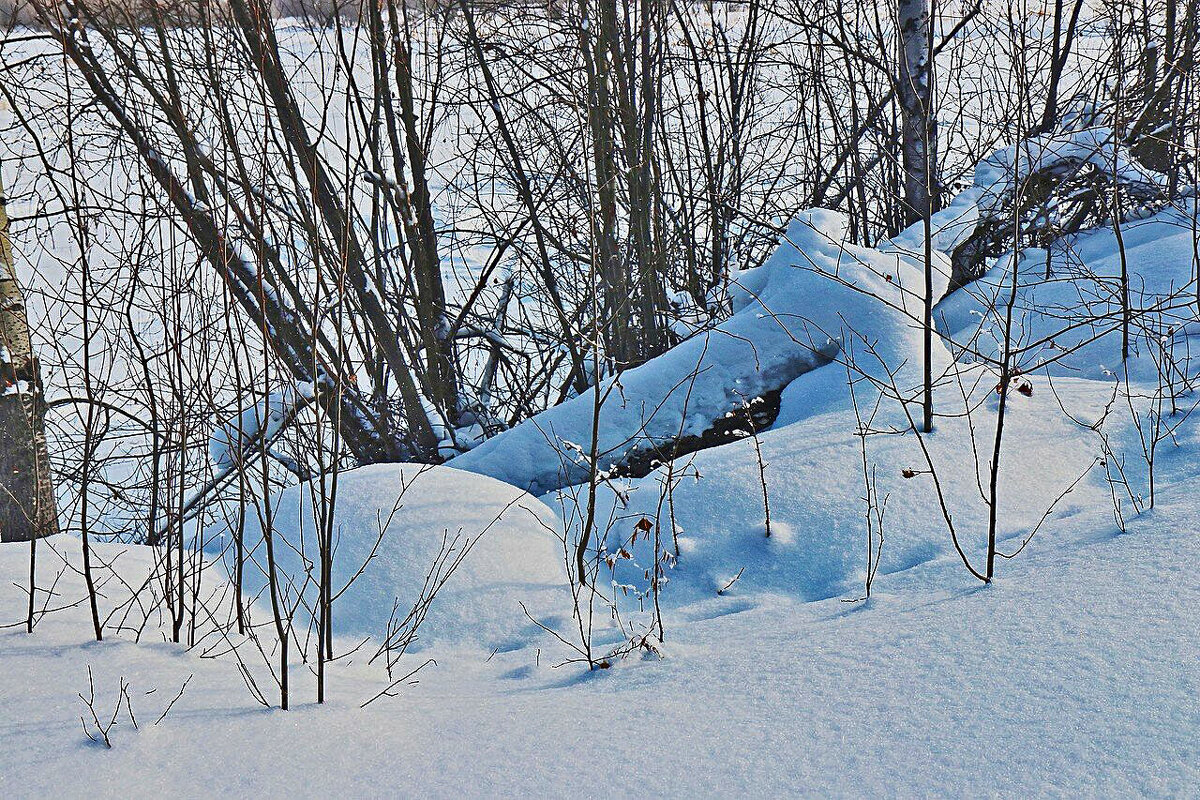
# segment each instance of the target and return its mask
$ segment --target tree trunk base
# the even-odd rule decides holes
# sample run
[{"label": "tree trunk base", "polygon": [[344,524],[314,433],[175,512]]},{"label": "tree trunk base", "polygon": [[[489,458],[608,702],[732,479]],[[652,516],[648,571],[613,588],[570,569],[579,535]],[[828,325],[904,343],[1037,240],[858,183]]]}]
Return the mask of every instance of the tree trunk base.
[{"label": "tree trunk base", "polygon": [[39,409],[33,396],[27,393],[19,394],[11,384],[4,389],[8,394],[0,395],[0,542],[28,541],[58,533],[57,515],[44,438],[34,432],[42,429]]}]

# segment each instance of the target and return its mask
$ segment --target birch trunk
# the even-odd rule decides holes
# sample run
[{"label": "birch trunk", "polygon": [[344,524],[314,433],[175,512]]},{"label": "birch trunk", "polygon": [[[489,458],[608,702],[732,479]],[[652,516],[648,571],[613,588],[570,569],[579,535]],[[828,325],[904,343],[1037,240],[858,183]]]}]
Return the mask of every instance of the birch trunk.
[{"label": "birch trunk", "polygon": [[0,542],[25,541],[55,534],[59,531],[44,428],[44,400],[38,362],[33,352],[24,299],[16,275],[4,194],[2,174],[0,174]]},{"label": "birch trunk", "polygon": [[902,117],[901,128],[905,205],[905,225],[912,225],[937,209],[937,180],[936,125],[932,108],[931,51],[931,27],[930,0],[898,0],[898,24],[900,36],[899,69],[897,85],[897,98]]}]

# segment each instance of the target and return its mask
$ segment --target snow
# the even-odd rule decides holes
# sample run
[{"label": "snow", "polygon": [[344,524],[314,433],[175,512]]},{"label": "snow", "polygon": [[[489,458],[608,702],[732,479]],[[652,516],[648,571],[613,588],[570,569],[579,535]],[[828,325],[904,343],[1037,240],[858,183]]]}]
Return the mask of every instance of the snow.
[{"label": "snow", "polygon": [[1026,139],[1019,144],[999,149],[984,159],[975,169],[974,184],[980,192],[978,203],[983,216],[988,217],[1002,211],[1007,199],[1013,196],[1014,188],[1032,174],[1062,163],[1088,163],[1121,182],[1159,187],[1166,184],[1163,176],[1145,169],[1132,159],[1126,148],[1118,144],[1117,136],[1110,128],[1092,127],[1079,130],[1049,133]]},{"label": "snow", "polygon": [[[734,592],[788,593],[812,600],[862,594],[866,559],[862,424],[873,432],[864,439],[877,498],[887,498],[880,574],[900,573],[926,562],[957,558],[933,488],[922,443],[939,476],[942,499],[972,564],[982,566],[988,513],[985,494],[997,411],[995,386],[1011,263],[1003,258],[982,280],[947,297],[935,307],[934,317],[946,339],[934,340],[936,430],[918,442],[907,411],[864,378],[896,382],[885,389],[916,398],[921,338],[910,313],[902,310],[913,272],[901,262],[897,281],[877,280],[885,261],[847,246],[845,258],[861,272],[842,270],[840,280],[871,292],[871,297],[833,281],[802,295],[805,320],[837,307],[858,334],[841,336],[835,361],[798,376],[782,393],[780,414],[771,430],[729,445],[693,454],[642,479],[600,484],[601,549],[626,545],[635,520],[650,518],[664,538],[687,537],[661,601],[672,608],[698,602],[741,572]],[[1128,365],[1122,366],[1112,287],[1119,260],[1112,231],[1092,231],[1076,238],[1050,261],[1056,279],[1044,282],[1045,251],[1023,252],[1013,343],[1019,375],[1011,393],[1000,468],[999,539],[1009,551],[1062,514],[1107,507],[1110,520],[1149,503],[1147,447],[1153,444],[1175,451],[1180,427],[1189,425],[1197,402],[1186,386],[1194,327],[1176,324],[1172,334],[1163,335],[1173,320],[1188,315],[1186,289],[1193,269],[1191,226],[1179,211],[1166,211],[1125,230],[1126,256],[1141,310]],[[629,562],[618,561],[614,581],[647,588],[641,572],[654,558],[644,539]],[[572,489],[546,494],[546,501],[563,505],[563,518],[580,520],[571,510],[584,499],[581,491]],[[785,533],[778,542],[765,539],[761,479],[765,472],[772,525]],[[1169,364],[1176,377],[1160,384],[1157,364]],[[796,257],[785,243],[770,265]],[[1108,320],[1080,327],[1073,320],[1103,317]],[[857,413],[847,385],[855,379]]]},{"label": "snow", "polygon": [[[1104,380],[1125,372],[1120,360],[1120,256],[1113,230],[1090,231],[1075,239],[1069,252],[1059,246],[1049,254],[1040,248],[1022,251],[1019,260],[1018,294],[1013,319],[1023,342],[1032,348],[1020,358],[1023,371],[1049,370],[1051,374]],[[1197,330],[1190,320],[1194,310],[1196,262],[1193,223],[1188,215],[1170,208],[1152,218],[1125,224],[1122,234],[1128,261],[1132,262],[1131,307],[1148,312],[1145,320],[1139,312],[1130,340],[1135,358],[1129,362],[1135,379],[1148,382],[1157,378],[1156,358],[1161,360],[1160,349],[1183,359]],[[1012,261],[1007,257],[999,260],[981,279],[939,304],[935,318],[940,329],[957,341],[968,341],[981,326],[984,334],[973,339],[981,354],[994,358],[999,353],[996,332],[1000,329],[1012,280]],[[1068,324],[1072,316],[1089,321],[1076,327]],[[1049,255],[1051,280],[1044,279]]]},{"label": "snow", "polygon": [[209,447],[210,457],[218,468],[228,468],[236,465],[240,460],[240,455],[262,441],[269,442],[281,429],[288,418],[302,405],[316,396],[312,384],[304,382],[269,393],[266,397],[248,406],[235,417],[219,425],[210,437]]},{"label": "snow", "polygon": [[[172,645],[134,644],[124,637],[89,645],[83,607],[45,618],[32,638],[17,630],[0,631],[0,687],[6,743],[0,787],[5,796],[260,795],[320,796],[559,794],[596,786],[611,794],[746,795],[1031,795],[1187,796],[1200,778],[1197,650],[1200,589],[1187,568],[1200,557],[1200,541],[1193,535],[1195,467],[1179,458],[1172,489],[1152,519],[1116,536],[1093,514],[1077,515],[1062,539],[1030,550],[991,588],[970,584],[934,563],[886,577],[887,594],[859,605],[739,592],[711,599],[669,618],[665,660],[628,662],[586,680],[566,666],[555,670],[549,649],[499,653],[491,661],[442,658],[396,700],[357,708],[377,687],[353,665],[334,664],[329,707],[311,705],[311,677],[297,669],[301,704],[288,713],[255,708],[228,660],[201,658]],[[110,751],[88,743],[80,729],[78,691],[86,692],[89,664],[106,711],[111,710],[120,676],[130,681],[141,731],[122,721]],[[4,609],[19,608],[25,547],[0,546]],[[186,692],[160,726],[151,724],[190,675]],[[60,586],[67,600],[82,596],[77,575]],[[60,536],[57,547],[77,551],[79,542]],[[138,547],[121,555],[132,570]]]},{"label": "snow", "polygon": [[[690,542],[671,571],[662,602],[673,607],[699,602],[741,568],[737,592],[785,594],[813,600],[862,595],[865,566],[864,485],[856,421],[848,402],[845,369],[833,364],[800,377],[783,400],[788,423],[759,435],[772,518],[772,539],[764,537],[764,514],[758,464],[752,440],[698,453],[673,466],[678,482],[673,494],[674,525]],[[1001,540],[1013,546],[1034,527],[1063,490],[1094,467],[1099,447],[1094,430],[1072,423],[1059,407],[1060,400],[1073,415],[1089,422],[1101,417],[1108,388],[1068,378],[1055,382],[1053,393],[1044,379],[1036,379],[1033,397],[1014,396],[1002,467]],[[956,558],[928,476],[903,477],[902,469],[926,470],[926,464],[914,435],[882,434],[868,438],[869,459],[877,468],[877,491],[888,496],[881,574],[899,573],[932,560]],[[975,564],[981,564],[987,515],[976,480],[977,464],[970,443],[970,424],[978,429],[980,455],[991,444],[995,403],[976,410],[972,418],[942,419],[927,440],[955,523]],[[662,502],[665,468],[645,478],[627,482],[620,497],[602,486],[600,519],[614,519],[609,545],[646,515],[667,535],[671,528],[670,509]],[[1103,508],[1111,503],[1099,470],[1070,494],[1069,506]],[[939,414],[963,414],[965,405],[950,387],[936,396]],[[886,405],[873,424],[881,430],[905,425],[902,414]],[[622,583],[643,583],[640,568],[619,569],[615,578]],[[983,377],[972,398],[974,407],[990,393],[996,382]],[[808,389],[822,394],[811,415],[801,411]],[[636,564],[650,563],[645,544],[633,550]],[[1046,440],[1054,441],[1053,453],[1047,453]],[[965,383],[980,375],[964,372]]]},{"label": "snow", "polygon": [[[598,446],[601,467],[617,463],[636,448],[649,449],[680,436],[701,434],[719,417],[768,391],[777,390],[838,355],[849,324],[884,347],[902,346],[911,327],[907,314],[918,308],[923,279],[916,263],[897,247],[890,253],[859,247],[847,242],[847,220],[836,212],[818,210],[806,212],[791,223],[779,249],[763,266],[739,273],[732,293],[734,316],[711,331],[692,338],[655,359],[603,381]],[[584,393],[483,443],[451,462],[456,468],[489,475],[538,494],[580,481],[587,473],[585,454],[590,449],[594,392]],[[944,292],[950,268],[940,253],[935,292]],[[880,314],[880,298],[901,312]]]},{"label": "snow", "polygon": [[[923,452],[902,409],[863,376],[914,397],[920,364],[923,231],[915,227],[872,250],[848,245],[844,217],[814,210],[792,222],[774,258],[737,278],[733,317],[714,331],[693,336],[698,298],[675,296],[682,347],[607,382],[599,436],[604,466],[653,443],[701,430],[764,390],[783,388],[778,420],[756,437],[686,457],[641,479],[601,481],[597,558],[623,545],[644,518],[677,557],[664,569],[662,654],[615,660],[612,669],[588,673],[558,637],[576,635],[562,549],[587,476],[577,457],[591,442],[592,395],[576,398],[440,466],[379,465],[340,474],[334,528],[336,585],[365,569],[335,603],[336,650],[326,707],[315,706],[313,669],[292,648],[293,711],[261,708],[244,685],[249,674],[273,703],[274,637],[260,573],[247,576],[259,645],[201,619],[196,647],[168,644],[169,623],[154,612],[142,632],[128,591],[143,584],[155,561],[149,547],[94,543],[107,641],[90,642],[78,538],[62,535],[38,544],[40,600],[59,609],[23,633],[29,545],[0,546],[0,796],[472,796],[568,794],[722,796],[1194,795],[1200,777],[1200,637],[1196,482],[1200,477],[1194,394],[1178,380],[1175,414],[1163,409],[1162,359],[1189,370],[1196,225],[1185,214],[1168,210],[1123,229],[1135,306],[1158,311],[1135,328],[1129,365],[1121,366],[1114,283],[1121,266],[1113,231],[1094,231],[1017,257],[1017,361],[1031,394],[1012,393],[1000,473],[999,540],[1007,553],[988,587],[967,574],[950,540]],[[937,429],[924,439],[968,558],[980,564],[988,511],[982,496],[997,410],[993,368],[1014,263],[1002,258],[979,281],[939,302],[934,315],[941,335],[977,348],[955,360],[945,340],[934,341]],[[949,253],[1017,179],[1046,164],[1081,159],[1133,182],[1159,181],[1110,148],[1106,130],[1053,134],[985,159],[969,189],[933,218],[936,296],[946,291]],[[374,703],[392,679],[371,657],[394,617],[413,603],[442,547],[471,545],[397,672],[422,671]],[[599,584],[632,587],[596,607],[596,648],[602,653],[647,630],[646,566],[660,559],[644,536]],[[291,602],[313,603],[314,482],[274,497],[272,525]],[[254,433],[272,434],[313,388],[299,385],[259,399],[214,432],[210,456],[225,470]],[[80,723],[90,670],[105,720],[125,679],[138,723],[118,713],[111,751],[87,739]],[[212,525],[204,597],[228,614],[229,526]],[[887,502],[871,599],[864,600],[868,549],[863,444],[876,498]],[[1150,509],[1145,424],[1173,426],[1159,447],[1155,504]],[[446,453],[475,446],[482,428],[436,429]],[[249,508],[247,534],[257,565],[262,563],[258,507]],[[760,480],[766,475],[772,534],[767,538]]]},{"label": "snow", "polygon": [[[489,649],[505,645],[530,623],[518,604],[523,600],[534,613],[555,607],[568,594],[562,579],[563,550],[553,532],[560,527],[553,512],[536,498],[496,480],[440,466],[408,464],[380,464],[340,473],[334,503],[334,617],[340,634],[384,640],[391,622],[399,623],[416,602],[428,572],[444,547],[454,556],[466,556],[439,593],[419,633],[419,650],[432,641],[466,642]],[[319,479],[286,490],[274,502],[272,525],[278,564],[291,596],[302,592],[306,608],[314,609],[320,566],[316,532],[321,493]],[[246,581],[257,593],[266,583],[264,546],[260,543],[249,556],[257,567],[248,566]],[[259,508],[247,514],[246,542],[258,543],[262,539]],[[213,540],[227,546],[226,524],[212,528]],[[326,477],[326,493],[333,491],[332,481]]]},{"label": "snow", "polygon": [[[165,643],[166,624],[153,614],[138,643],[132,625],[91,644],[76,539],[64,534],[39,545],[39,586],[55,585],[54,606],[31,637],[16,626],[0,630],[0,704],[6,747],[0,763],[3,796],[412,795],[562,794],[590,787],[614,795],[1030,795],[1187,796],[1199,781],[1200,587],[1189,568],[1200,556],[1194,529],[1200,441],[1183,387],[1156,465],[1156,503],[1148,508],[1141,422],[1162,392],[1149,345],[1135,350],[1126,377],[1113,333],[1055,360],[1037,347],[1022,356],[1030,393],[1012,393],[1000,475],[1000,542],[1006,558],[987,587],[968,575],[951,544],[919,446],[899,406],[860,380],[851,404],[849,378],[889,370],[910,386],[921,336],[905,309],[919,276],[903,257],[841,245],[838,218],[819,212],[792,226],[788,242],[763,270],[743,276],[737,320],[768,320],[806,342],[837,332],[836,360],[795,377],[784,392],[778,421],[752,439],[695,454],[640,480],[602,482],[600,518],[614,523],[597,547],[613,546],[646,516],[678,555],[661,593],[665,639],[656,654],[616,660],[612,669],[588,673],[564,644],[523,614],[568,638],[574,629],[559,534],[579,488],[548,492],[543,502],[495,479],[446,467],[378,466],[340,474],[336,520],[339,575],[366,561],[384,519],[402,501],[363,577],[334,604],[340,657],[330,665],[328,706],[315,706],[310,668],[293,662],[294,709],[286,714],[257,706],[228,647],[239,640],[245,667],[270,697],[269,664],[244,639],[218,637],[202,624],[195,649]],[[996,410],[994,372],[981,357],[953,361],[944,342],[936,340],[938,425],[925,441],[968,557],[979,563],[986,517],[978,478],[986,470]],[[1055,281],[1043,282],[1044,251],[1022,253],[1017,318],[1026,341],[1046,337],[1072,312],[1098,308],[1095,288],[1115,273],[1114,234],[1095,230],[1050,255]],[[391,697],[360,707],[390,684],[362,637],[378,637],[396,600],[411,602],[443,537],[482,535],[436,605],[418,646],[397,669],[423,669]],[[1167,211],[1125,229],[1127,266],[1150,307],[1187,284],[1193,232],[1178,212]],[[1001,260],[981,282],[937,304],[942,333],[989,342],[976,332],[995,330],[1012,264]],[[153,561],[148,547],[96,544],[105,614],[141,583]],[[865,439],[877,497],[887,497],[880,561],[870,600],[863,600],[867,544],[859,416],[880,432]],[[312,484],[287,490],[276,503],[275,534],[312,560]],[[124,678],[140,727],[119,716],[110,750],[89,741],[79,725],[90,667],[103,719],[108,719]],[[7,624],[24,614],[28,545],[0,545],[0,604]],[[648,614],[634,597],[620,595],[620,625],[599,605],[595,645],[603,652],[645,629]],[[646,538],[601,581],[645,588]],[[273,636],[262,598],[251,612],[270,659]],[[623,376],[627,396],[654,388],[654,370]],[[758,452],[768,484],[773,537],[765,537]],[[1113,512],[1121,492],[1142,497],[1140,511]],[[281,559],[291,576],[304,573],[296,552]],[[212,571],[206,596],[229,598]],[[1065,346],[1084,342],[1071,329],[1054,336]],[[1126,488],[1114,485],[1113,461],[1121,463]],[[666,479],[674,481],[670,505],[661,501]],[[187,684],[161,724],[152,723]],[[710,337],[716,353],[734,338]],[[859,337],[834,325],[852,319]]]}]

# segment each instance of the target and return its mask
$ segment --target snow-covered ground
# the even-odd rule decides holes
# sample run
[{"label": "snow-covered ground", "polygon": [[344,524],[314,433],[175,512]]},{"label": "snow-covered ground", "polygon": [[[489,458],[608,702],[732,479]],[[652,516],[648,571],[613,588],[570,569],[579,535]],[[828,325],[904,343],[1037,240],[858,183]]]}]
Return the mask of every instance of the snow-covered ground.
[{"label": "snow-covered ground", "polygon": [[[641,652],[589,673],[568,647],[512,606],[524,600],[536,621],[571,640],[571,598],[553,533],[570,535],[580,493],[569,487],[537,499],[488,478],[444,467],[418,476],[391,528],[388,556],[369,563],[361,587],[405,596],[428,569],[429,546],[458,525],[470,536],[501,516],[448,585],[446,613],[456,634],[403,657],[396,676],[425,665],[391,697],[375,698],[390,682],[359,641],[388,616],[379,599],[338,599],[334,617],[347,622],[329,675],[330,703],[318,708],[310,666],[292,665],[293,710],[260,707],[246,687],[247,674],[274,700],[267,672],[273,638],[262,602],[253,612],[267,656],[242,643],[243,667],[228,651],[239,639],[217,635],[202,621],[193,649],[167,643],[156,616],[137,642],[129,629],[92,643],[81,578],[69,569],[56,584],[50,606],[72,606],[43,618],[32,636],[15,626],[0,631],[0,796],[488,796],[516,794],[834,796],[1197,796],[1200,777],[1200,582],[1196,578],[1200,433],[1190,412],[1197,402],[1185,379],[1159,382],[1155,360],[1186,376],[1191,330],[1170,326],[1138,334],[1126,381],[1115,327],[1094,344],[1061,323],[1071,310],[1110,315],[1112,277],[1120,267],[1112,232],[1093,232],[1052,253],[1053,281],[1044,282],[1045,252],[1026,253],[1014,313],[1022,342],[1055,341],[1021,354],[1029,392],[1012,392],[1000,472],[998,531],[1003,553],[992,585],[970,577],[952,544],[922,448],[924,442],[967,557],[979,566],[987,513],[983,498],[996,414],[995,375],[966,353],[957,359],[938,341],[937,429],[920,441],[908,432],[901,410],[860,381],[852,404],[847,381],[856,374],[884,375],[867,354],[868,342],[907,388],[918,363],[919,331],[901,309],[840,302],[858,294],[835,282],[822,294],[812,263],[793,263],[799,253],[834,258],[815,237],[787,244],[759,277],[777,279],[790,267],[805,290],[782,294],[770,311],[796,321],[841,311],[864,337],[843,337],[840,357],[791,381],[773,429],[694,456],[642,479],[602,484],[600,514],[610,555],[644,517],[679,554],[662,589],[663,657]],[[1140,308],[1169,306],[1168,323],[1193,272],[1195,231],[1185,216],[1169,210],[1123,232]],[[345,555],[375,541],[400,491],[399,467],[345,473],[338,515]],[[1002,318],[1011,274],[1003,260],[984,280],[938,305],[941,328],[987,356]],[[621,628],[598,606],[595,645],[601,654],[648,627],[643,569],[649,555],[645,539],[613,565]],[[841,276],[885,299],[912,283],[894,255],[842,250]],[[866,465],[885,508],[879,566],[870,600],[862,601],[868,544],[860,416],[880,433],[866,437]],[[0,546],[0,606],[7,624],[23,617],[28,546]],[[491,624],[473,636],[469,618],[453,614],[477,595],[453,590],[455,578],[469,588],[505,587],[488,612],[507,621],[502,637]],[[147,548],[97,544],[96,554],[135,587],[151,566]],[[124,678],[138,729],[123,706],[106,748],[87,739],[90,666],[101,721],[112,718]],[[77,565],[79,541],[62,535],[39,549],[39,585],[50,586],[60,563],[50,545]],[[291,489],[275,522],[295,542],[312,492]],[[1157,440],[1152,509],[1144,446],[1152,430],[1170,429]],[[102,606],[117,604],[129,591],[110,578]],[[817,214],[809,230],[831,234],[837,219]],[[771,288],[751,275],[748,290],[768,301]],[[774,528],[764,536],[763,475]],[[524,563],[535,586],[513,585]],[[211,591],[228,598],[214,571]],[[668,503],[660,487],[675,481]]]},{"label": "snow-covered ground", "polygon": [[[486,653],[443,658],[399,697],[359,709],[379,683],[350,665],[333,671],[333,703],[325,709],[311,704],[311,685],[302,686],[300,707],[286,713],[254,706],[229,661],[203,659],[168,644],[90,643],[83,609],[46,618],[33,637],[12,629],[0,635],[5,664],[0,685],[5,746],[0,782],[4,797],[475,795],[538,793],[623,796],[651,793],[708,796],[800,794],[854,796],[972,795],[1193,796],[1200,774],[1197,585],[1191,566],[1200,555],[1195,529],[1194,470],[1183,460],[1155,514],[1116,536],[1100,515],[1076,514],[1066,532],[1029,550],[990,588],[947,578],[948,570],[936,563],[880,578],[888,592],[863,605],[761,593],[708,599],[670,617],[665,660],[631,662],[598,674],[553,665],[557,653],[529,647],[486,660]],[[121,676],[129,681],[140,732],[121,719],[110,751],[86,741],[79,727],[90,664],[104,712],[111,713]],[[3,548],[4,608],[19,606],[24,549]],[[161,725],[152,722],[191,674],[185,693]]]}]

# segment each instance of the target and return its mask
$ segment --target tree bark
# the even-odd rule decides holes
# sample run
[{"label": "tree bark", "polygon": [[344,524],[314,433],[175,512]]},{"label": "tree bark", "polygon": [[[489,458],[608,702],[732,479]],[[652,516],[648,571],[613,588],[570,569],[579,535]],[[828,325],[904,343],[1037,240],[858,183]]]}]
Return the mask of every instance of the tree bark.
[{"label": "tree bark", "polygon": [[33,352],[24,299],[16,275],[2,180],[0,174],[0,542],[26,541],[55,534],[58,530],[56,507],[45,436],[44,421],[45,404],[37,359]]},{"label": "tree bark", "polygon": [[616,3],[611,0],[603,0],[598,4],[595,19],[590,17],[588,3],[582,3],[581,44],[589,81],[588,124],[591,136],[595,192],[591,216],[595,243],[593,259],[597,260],[601,289],[597,312],[600,317],[605,356],[614,362],[617,370],[637,364],[637,350],[630,324],[630,307],[633,300],[627,265],[623,259],[618,239],[618,168],[616,162],[617,137],[613,115],[612,85],[617,65],[614,58],[619,37]]},{"label": "tree bark", "polygon": [[899,70],[897,84],[897,98],[901,113],[901,145],[904,169],[905,225],[911,225],[938,209],[936,126],[932,102],[932,52],[930,0],[898,0],[899,54]]}]

